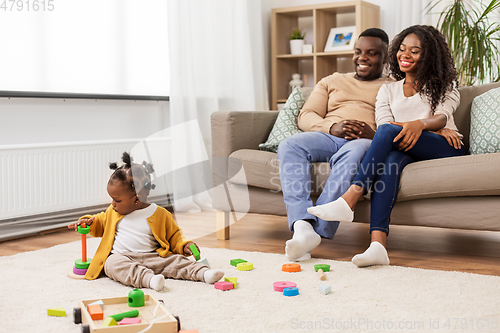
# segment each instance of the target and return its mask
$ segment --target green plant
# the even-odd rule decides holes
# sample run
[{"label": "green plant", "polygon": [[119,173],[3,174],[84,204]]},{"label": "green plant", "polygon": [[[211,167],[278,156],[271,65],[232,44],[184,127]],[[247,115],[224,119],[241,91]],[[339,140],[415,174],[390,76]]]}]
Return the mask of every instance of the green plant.
[{"label": "green plant", "polygon": [[[472,85],[476,83],[483,83],[487,78],[491,81],[500,81],[500,62],[499,49],[496,43],[499,41],[500,23],[496,19],[491,16],[500,10],[500,0],[490,0],[486,4],[482,1],[452,0],[445,8],[439,17],[438,23],[438,27],[445,36],[447,40],[453,56],[458,73],[459,85]],[[446,0],[436,0],[429,8],[428,13],[437,5]]]},{"label": "green plant", "polygon": [[302,31],[298,28],[294,28],[296,29],[293,29],[290,35],[290,39],[292,40],[297,39],[304,39],[306,33],[304,32],[303,34]]}]

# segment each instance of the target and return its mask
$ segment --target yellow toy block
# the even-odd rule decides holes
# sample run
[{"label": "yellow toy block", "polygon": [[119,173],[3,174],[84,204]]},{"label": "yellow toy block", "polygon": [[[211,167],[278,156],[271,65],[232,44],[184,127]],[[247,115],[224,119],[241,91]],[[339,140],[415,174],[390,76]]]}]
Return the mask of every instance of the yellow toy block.
[{"label": "yellow toy block", "polygon": [[117,321],[113,318],[108,316],[104,321],[102,325],[102,327],[117,326],[118,326],[118,325]]},{"label": "yellow toy block", "polygon": [[64,308],[60,307],[61,308],[57,308],[47,309],[47,314],[51,316],[55,316],[64,317],[66,316],[66,312]]},{"label": "yellow toy block", "polygon": [[233,283],[235,289],[237,286],[237,278],[235,277],[224,277],[224,281],[228,282]]},{"label": "yellow toy block", "polygon": [[242,271],[246,271],[253,270],[254,268],[253,264],[249,262],[243,262],[238,264],[237,263],[236,269]]}]

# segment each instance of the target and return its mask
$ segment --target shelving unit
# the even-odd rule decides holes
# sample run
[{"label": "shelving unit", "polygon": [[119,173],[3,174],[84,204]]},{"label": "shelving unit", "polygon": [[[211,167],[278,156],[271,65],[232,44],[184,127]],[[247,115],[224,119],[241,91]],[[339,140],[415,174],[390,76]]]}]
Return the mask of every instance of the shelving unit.
[{"label": "shelving unit", "polygon": [[[355,70],[351,61],[354,50],[327,52],[323,52],[329,33],[332,28],[347,26],[356,26],[356,35],[368,28],[380,26],[380,8],[373,4],[358,0],[305,6],[278,8],[272,9],[272,18],[271,35],[272,47],[271,51],[272,61],[272,107],[276,110],[278,103],[285,103],[289,93],[289,82],[292,78],[292,74],[299,73],[304,81],[304,76],[312,78],[312,83],[315,84],[324,77],[335,72],[347,72]],[[290,55],[289,36],[290,32],[296,27],[307,31],[306,39],[312,33],[313,54],[294,55]]]}]

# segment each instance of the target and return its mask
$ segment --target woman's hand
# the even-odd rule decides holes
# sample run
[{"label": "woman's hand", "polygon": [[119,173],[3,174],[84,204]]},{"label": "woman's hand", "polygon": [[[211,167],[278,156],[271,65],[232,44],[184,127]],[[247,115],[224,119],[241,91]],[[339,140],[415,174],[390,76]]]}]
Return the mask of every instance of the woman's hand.
[{"label": "woman's hand", "polygon": [[452,146],[457,150],[461,148],[461,143],[459,135],[453,130],[452,130],[448,128],[442,128],[442,129],[435,131],[435,133],[445,138],[451,147]]},{"label": "woman's hand", "polygon": [[406,152],[412,148],[416,143],[421,135],[422,131],[426,128],[425,124],[419,120],[407,122],[390,122],[391,124],[403,127],[399,134],[394,138],[393,142],[402,141],[398,145],[398,149]]},{"label": "woman's hand", "polygon": [[95,218],[96,217],[92,217],[90,218],[85,218],[73,223],[69,224],[68,227],[68,228],[73,229],[76,231],[78,226],[85,223],[88,226],[90,226],[93,222]]},{"label": "woman's hand", "polygon": [[187,243],[184,247],[184,249],[183,249],[185,254],[189,255],[193,255],[193,253],[189,247],[193,244],[195,245],[198,251],[198,252],[202,253],[201,252],[197,244],[193,242],[191,242]]}]

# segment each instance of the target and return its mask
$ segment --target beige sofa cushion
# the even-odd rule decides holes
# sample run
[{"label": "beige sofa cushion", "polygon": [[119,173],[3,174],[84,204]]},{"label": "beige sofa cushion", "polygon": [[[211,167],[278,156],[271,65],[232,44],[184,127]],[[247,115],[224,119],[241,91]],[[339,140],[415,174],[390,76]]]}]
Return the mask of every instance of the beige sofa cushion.
[{"label": "beige sofa cushion", "polygon": [[[500,164],[500,152],[495,154],[473,155],[416,162],[405,167],[402,174],[398,201],[443,197],[494,195],[500,195],[500,176],[497,169]],[[234,184],[254,186],[275,191],[281,191],[279,175],[279,164],[277,154],[269,152],[247,149],[241,149],[230,155],[230,175],[236,175],[229,180]],[[311,172],[312,176],[311,195],[319,195],[330,173],[329,163],[314,163]],[[479,177],[471,177],[471,175],[482,175]],[[244,172],[239,172],[242,166]]]}]

